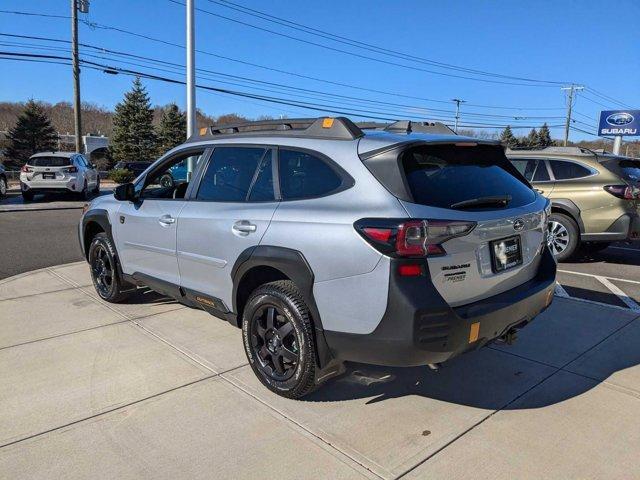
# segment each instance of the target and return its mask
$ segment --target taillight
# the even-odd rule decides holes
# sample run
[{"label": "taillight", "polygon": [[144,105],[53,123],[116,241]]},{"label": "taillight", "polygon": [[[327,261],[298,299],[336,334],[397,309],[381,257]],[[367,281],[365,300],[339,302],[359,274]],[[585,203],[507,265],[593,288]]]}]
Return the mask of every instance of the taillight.
[{"label": "taillight", "polygon": [[25,173],[29,173],[33,172],[33,168],[32,168],[26,164],[22,166],[20,171]]},{"label": "taillight", "polygon": [[63,171],[66,173],[74,173],[78,172],[78,168],[75,166],[70,166],[72,167],[65,168]]},{"label": "taillight", "polygon": [[632,200],[640,198],[640,190],[634,187],[626,185],[607,185],[602,187],[609,193],[621,199]]},{"label": "taillight", "polygon": [[472,222],[453,220],[414,220],[380,219],[371,218],[357,221],[354,226],[359,233],[373,246],[381,252],[389,256],[410,257],[437,256],[447,254],[442,244],[452,238],[466,235],[472,231],[476,224]]}]

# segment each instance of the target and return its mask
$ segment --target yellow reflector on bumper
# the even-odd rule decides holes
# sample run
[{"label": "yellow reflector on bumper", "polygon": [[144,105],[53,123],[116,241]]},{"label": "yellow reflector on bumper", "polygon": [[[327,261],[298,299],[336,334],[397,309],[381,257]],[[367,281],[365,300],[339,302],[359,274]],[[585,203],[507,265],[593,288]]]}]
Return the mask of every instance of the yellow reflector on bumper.
[{"label": "yellow reflector on bumper", "polygon": [[480,325],[480,321],[475,323],[471,324],[469,336],[469,343],[472,343],[478,340],[479,336]]}]

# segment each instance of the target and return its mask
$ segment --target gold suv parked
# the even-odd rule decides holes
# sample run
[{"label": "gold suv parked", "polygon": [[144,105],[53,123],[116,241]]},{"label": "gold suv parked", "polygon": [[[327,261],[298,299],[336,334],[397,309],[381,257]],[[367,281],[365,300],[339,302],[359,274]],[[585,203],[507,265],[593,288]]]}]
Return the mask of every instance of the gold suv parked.
[{"label": "gold suv parked", "polygon": [[506,154],[515,166],[539,191],[552,200],[552,214],[549,222],[548,243],[559,262],[572,256],[580,246],[585,251],[593,252],[606,248],[611,242],[640,240],[640,160],[574,147],[547,147],[542,149],[521,149],[507,150]]}]

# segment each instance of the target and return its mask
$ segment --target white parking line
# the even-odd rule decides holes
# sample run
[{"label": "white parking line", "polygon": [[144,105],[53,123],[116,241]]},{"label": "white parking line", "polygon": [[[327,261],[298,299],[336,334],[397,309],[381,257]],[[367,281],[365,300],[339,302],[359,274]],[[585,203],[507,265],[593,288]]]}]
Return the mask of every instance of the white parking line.
[{"label": "white parking line", "polygon": [[607,288],[613,293],[633,311],[640,312],[640,306],[632,299],[625,294],[622,290],[612,283],[605,277],[595,276],[595,278],[603,284]]},{"label": "white parking line", "polygon": [[[563,270],[558,269],[557,271],[563,273],[586,276],[594,278],[598,278],[600,276],[596,275],[582,272],[579,272]],[[640,284],[640,281],[638,281],[627,279],[612,277],[603,277],[601,278],[606,278],[610,280],[625,282],[636,284]]]},{"label": "white parking line", "polygon": [[561,284],[557,283],[556,282],[555,291],[555,295],[562,298],[571,298],[567,291],[563,288]]}]

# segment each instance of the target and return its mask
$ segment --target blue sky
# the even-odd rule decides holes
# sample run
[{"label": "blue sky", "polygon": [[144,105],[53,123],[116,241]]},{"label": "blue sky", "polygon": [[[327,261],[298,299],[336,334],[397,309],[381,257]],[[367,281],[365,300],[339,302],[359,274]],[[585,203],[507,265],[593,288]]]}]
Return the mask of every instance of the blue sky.
[{"label": "blue sky", "polygon": [[[526,2],[522,1],[344,1],[300,2],[265,0],[232,0],[238,4],[342,36],[430,60],[511,76],[583,84],[632,107],[640,108],[640,1],[626,0],[605,3],[599,0]],[[453,104],[406,98],[398,95],[445,101],[458,97],[468,102],[462,109],[462,123],[538,125],[546,119],[551,126],[563,123],[565,104],[564,94],[556,83],[539,87],[496,84],[431,74],[414,68],[427,69],[449,74],[468,74],[385,56],[302,33],[234,11],[207,0],[195,0],[198,8],[324,45],[411,66],[405,68],[343,54],[270,34],[200,12],[196,12],[196,47],[207,52],[294,73],[395,94],[388,95],[339,86],[262,69],[204,54],[197,54],[197,67],[213,71],[324,92],[404,105],[408,107],[350,102],[336,98],[322,100],[294,97],[299,101],[321,103],[349,111],[357,109],[384,112],[377,115],[398,118],[403,113],[422,118],[452,118]],[[119,28],[184,45],[184,7],[167,0],[92,0],[90,13],[80,17],[98,24]],[[72,100],[71,70],[66,66],[1,60],[0,101],[22,101],[31,98],[52,102]],[[184,50],[137,37],[80,24],[80,42],[180,64],[184,64]],[[198,90],[196,105],[211,116],[234,112],[253,118],[259,115],[314,116],[323,113]],[[85,68],[82,72],[82,100],[112,108],[130,86],[132,78],[122,75],[110,75]],[[0,33],[34,35],[68,40],[71,28],[68,19],[29,17],[0,13]],[[592,132],[600,109],[622,107],[587,90],[576,100],[576,127]],[[68,0],[3,0],[0,9],[69,16]],[[154,105],[175,102],[185,107],[184,86],[144,79]],[[0,36],[1,50],[68,55],[64,52],[41,49],[49,43]],[[242,80],[239,85],[224,84],[230,78],[201,74],[198,83],[292,99],[293,93],[261,91]],[[528,117],[523,121],[500,117],[482,117],[468,113]],[[84,56],[99,63],[116,64],[113,60]],[[147,61],[145,67],[129,65],[131,69],[153,72]],[[590,138],[583,133],[572,132],[572,139]],[[487,106],[517,107],[523,110],[494,109]],[[177,79],[180,73],[154,72]],[[6,42],[30,43],[30,48]],[[561,136],[561,128],[553,129],[554,136]]]}]

